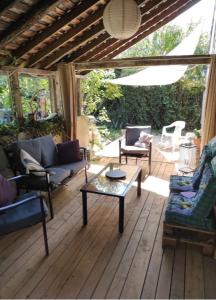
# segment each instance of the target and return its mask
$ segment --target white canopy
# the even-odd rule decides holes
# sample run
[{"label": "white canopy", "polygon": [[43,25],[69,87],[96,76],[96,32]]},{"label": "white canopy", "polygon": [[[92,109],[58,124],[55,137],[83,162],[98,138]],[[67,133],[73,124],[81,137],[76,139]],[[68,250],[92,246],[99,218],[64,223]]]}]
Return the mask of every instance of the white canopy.
[{"label": "white canopy", "polygon": [[[166,85],[171,84],[176,82],[183,76],[187,69],[189,65],[172,65],[170,66],[154,66],[146,68],[143,70],[131,75],[124,77],[107,81],[114,84],[124,85],[141,86],[162,85]],[[194,54],[196,48],[198,43],[201,31],[201,26],[199,26],[191,33],[176,47],[172,51],[167,54],[167,56],[180,55],[190,55]]]}]

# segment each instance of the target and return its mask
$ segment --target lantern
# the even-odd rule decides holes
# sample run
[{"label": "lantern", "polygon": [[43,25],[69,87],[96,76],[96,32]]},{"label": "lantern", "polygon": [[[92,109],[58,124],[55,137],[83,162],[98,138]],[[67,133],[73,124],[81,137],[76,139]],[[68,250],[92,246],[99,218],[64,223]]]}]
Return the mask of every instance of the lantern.
[{"label": "lantern", "polygon": [[105,8],[103,16],[103,23],[106,30],[111,36],[115,38],[120,40],[127,39],[134,35],[138,30],[141,23],[141,13],[139,8],[137,4],[134,0],[111,0]]}]

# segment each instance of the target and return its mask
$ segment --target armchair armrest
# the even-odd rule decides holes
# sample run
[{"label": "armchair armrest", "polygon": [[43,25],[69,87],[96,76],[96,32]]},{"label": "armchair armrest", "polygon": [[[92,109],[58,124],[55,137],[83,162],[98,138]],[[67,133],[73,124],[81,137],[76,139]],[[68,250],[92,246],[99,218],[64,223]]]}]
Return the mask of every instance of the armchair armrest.
[{"label": "armchair armrest", "polygon": [[2,207],[0,207],[0,212],[2,212],[6,211],[10,209],[12,209],[25,203],[30,201],[38,199],[42,200],[42,196],[38,195],[33,195],[35,196],[31,196],[23,200],[21,200],[12,204]]},{"label": "armchair armrest", "polygon": [[84,147],[80,147],[80,151],[82,152],[83,158],[83,159],[87,160],[87,149]]},{"label": "armchair armrest", "polygon": [[28,177],[27,173],[26,175],[22,174],[24,175],[19,175],[8,179],[8,181],[18,181]]}]

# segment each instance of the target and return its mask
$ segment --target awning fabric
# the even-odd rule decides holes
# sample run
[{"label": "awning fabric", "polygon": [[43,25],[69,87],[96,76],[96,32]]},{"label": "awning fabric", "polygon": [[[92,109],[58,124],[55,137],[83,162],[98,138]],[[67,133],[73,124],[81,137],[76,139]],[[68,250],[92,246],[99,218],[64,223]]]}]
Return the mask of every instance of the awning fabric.
[{"label": "awning fabric", "polygon": [[[183,76],[187,69],[189,65],[172,65],[168,66],[156,66],[148,67],[143,70],[131,75],[124,77],[116,79],[108,80],[107,81],[114,84],[124,85],[139,86],[165,85],[171,84],[177,82]],[[173,50],[167,54],[167,56],[180,55],[190,55],[194,54],[196,48],[200,37],[201,31],[201,26],[199,26],[191,33],[177,46]]]}]

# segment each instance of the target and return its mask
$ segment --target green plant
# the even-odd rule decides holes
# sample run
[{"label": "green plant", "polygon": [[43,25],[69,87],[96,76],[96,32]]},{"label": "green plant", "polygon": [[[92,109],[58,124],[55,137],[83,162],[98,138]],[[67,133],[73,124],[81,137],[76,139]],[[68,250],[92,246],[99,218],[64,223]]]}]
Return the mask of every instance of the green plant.
[{"label": "green plant", "polygon": [[201,138],[201,129],[196,129],[196,127],[193,131],[197,139]]}]

